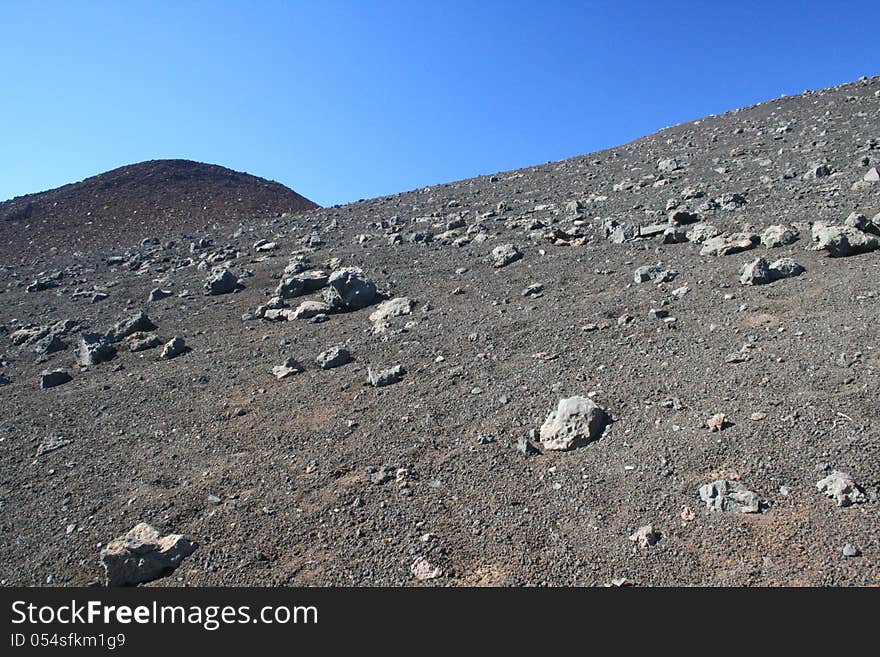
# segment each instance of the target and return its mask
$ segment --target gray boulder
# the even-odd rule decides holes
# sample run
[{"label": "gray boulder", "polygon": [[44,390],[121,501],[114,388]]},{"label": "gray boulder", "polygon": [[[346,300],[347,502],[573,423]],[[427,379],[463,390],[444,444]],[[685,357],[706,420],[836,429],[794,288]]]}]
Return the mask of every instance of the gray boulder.
[{"label": "gray boulder", "polygon": [[707,239],[703,244],[703,247],[700,252],[700,256],[723,256],[737,253],[754,248],[758,239],[756,235],[748,233],[736,233],[731,235],[723,235]]},{"label": "gray boulder", "polygon": [[148,302],[154,302],[172,296],[172,292],[169,290],[165,290],[158,287],[151,290],[148,296]]},{"label": "gray boulder", "polygon": [[862,231],[852,226],[830,226],[820,223],[815,223],[811,229],[811,233],[814,250],[824,250],[832,257],[844,257],[868,252],[876,250],[880,244],[876,236]]},{"label": "gray boulder", "polygon": [[173,573],[184,559],[196,550],[196,544],[179,534],[170,534],[163,537],[156,529],[145,523],[139,523],[125,534],[111,541],[101,550],[100,561],[105,570],[107,586],[133,586],[155,580]]},{"label": "gray boulder", "polygon": [[160,355],[161,359],[170,360],[186,352],[188,348],[187,347],[184,339],[180,336],[175,336],[165,344]]},{"label": "gray boulder", "polygon": [[863,503],[867,501],[867,497],[862,489],[853,479],[849,474],[839,471],[834,471],[828,476],[819,481],[816,485],[819,491],[830,497],[833,497],[837,502],[838,506],[844,507],[859,503]]},{"label": "gray boulder", "polygon": [[111,342],[115,343],[137,332],[149,332],[158,328],[142,310],[136,314],[126,319],[119,321],[108,332],[106,337]]},{"label": "gray boulder", "polygon": [[34,351],[39,354],[46,355],[67,349],[67,344],[62,340],[58,334],[52,333],[36,341],[33,346]]},{"label": "gray boulder", "polygon": [[514,244],[508,243],[495,247],[492,252],[493,267],[498,268],[504,267],[522,258],[523,255]]},{"label": "gray boulder", "polygon": [[633,279],[635,283],[643,283],[649,281],[656,283],[672,282],[677,277],[678,271],[663,268],[660,264],[653,266],[641,266],[634,271]]},{"label": "gray boulder", "polygon": [[317,365],[322,369],[330,369],[342,366],[350,362],[352,359],[350,352],[343,347],[335,346],[320,353],[316,359]]},{"label": "gray boulder", "polygon": [[782,258],[770,263],[766,258],[760,257],[744,265],[740,270],[740,282],[744,285],[758,285],[767,284],[777,280],[797,276],[803,273],[805,269],[791,258]]},{"label": "gray boulder", "polygon": [[350,267],[335,271],[328,279],[329,288],[325,291],[324,300],[332,307],[336,309],[358,310],[375,303],[378,297],[376,284],[364,274],[360,268]]},{"label": "gray boulder", "polygon": [[116,355],[116,349],[109,341],[106,336],[98,333],[85,332],[81,334],[81,339],[79,347],[77,351],[77,362],[82,366],[91,366],[111,360]]},{"label": "gray boulder", "polygon": [[294,310],[292,314],[286,315],[289,319],[309,319],[319,315],[329,313],[332,309],[330,305],[324,302],[310,300],[303,302]]},{"label": "gray boulder", "polygon": [[212,295],[217,295],[230,293],[234,292],[238,284],[238,278],[227,268],[223,268],[211,273],[206,279],[204,285],[207,294]]},{"label": "gray boulder", "polygon": [[414,302],[410,299],[406,297],[398,297],[381,302],[377,307],[375,311],[370,314],[369,318],[371,322],[378,323],[385,322],[393,318],[411,314],[412,309]]},{"label": "gray boulder", "polygon": [[45,370],[40,373],[40,388],[44,390],[64,384],[72,380],[69,372],[63,369],[56,369],[54,370]]},{"label": "gray boulder", "polygon": [[760,239],[761,244],[768,248],[775,248],[787,245],[795,242],[798,238],[797,233],[782,225],[773,225],[766,228],[762,233]]},{"label": "gray boulder", "polygon": [[700,487],[699,492],[701,500],[705,502],[707,509],[714,512],[737,513],[759,513],[765,504],[756,493],[747,489],[739,482],[727,480],[717,480]]},{"label": "gray boulder", "polygon": [[544,448],[548,450],[567,450],[598,439],[606,423],[607,419],[605,411],[588,398],[577,396],[560,400],[556,410],[550,413],[540,429],[540,440]]},{"label": "gray boulder", "polygon": [[299,297],[326,287],[328,283],[328,277],[325,271],[317,270],[308,270],[310,271],[300,272],[282,280],[276,289],[275,294],[278,298],[285,299]]},{"label": "gray boulder", "polygon": [[137,352],[159,347],[163,345],[161,338],[157,335],[153,333],[137,332],[127,338],[127,343],[131,352]]},{"label": "gray boulder", "polygon": [[406,372],[405,368],[401,365],[394,365],[396,366],[375,372],[370,368],[368,368],[368,382],[374,387],[382,387],[394,384],[402,380]]}]

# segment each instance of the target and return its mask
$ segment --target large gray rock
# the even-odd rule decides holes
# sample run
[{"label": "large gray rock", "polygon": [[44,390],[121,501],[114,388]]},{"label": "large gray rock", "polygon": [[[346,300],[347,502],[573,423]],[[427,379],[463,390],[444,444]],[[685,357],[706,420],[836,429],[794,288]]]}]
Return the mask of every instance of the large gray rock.
[{"label": "large gray rock", "polygon": [[381,302],[377,307],[375,311],[370,314],[369,318],[371,322],[378,323],[386,322],[390,319],[401,316],[411,314],[413,305],[413,301],[406,297],[398,297]]},{"label": "large gray rock", "polygon": [[317,270],[311,270],[309,271],[301,272],[284,279],[279,284],[275,292],[276,296],[282,299],[295,298],[323,288],[328,284],[328,276],[325,271]]},{"label": "large gray rock", "polygon": [[761,244],[768,248],[775,248],[787,245],[795,242],[798,238],[797,233],[782,225],[771,225],[762,232],[760,239]]},{"label": "large gray rock", "polygon": [[104,334],[85,332],[81,334],[81,339],[79,347],[77,351],[77,362],[82,366],[91,366],[111,360],[116,355],[116,350]]},{"label": "large gray rock", "polygon": [[48,355],[49,354],[66,349],[67,345],[58,334],[50,333],[34,343],[33,348],[36,353]]},{"label": "large gray rock", "polygon": [[292,357],[288,357],[281,365],[273,366],[272,373],[278,380],[283,379],[293,375],[301,373],[303,369],[299,363]]},{"label": "large gray rock", "polygon": [[230,293],[234,292],[238,284],[238,278],[227,268],[223,268],[211,273],[206,279],[204,285],[207,294],[212,295],[217,295]]},{"label": "large gray rock", "polygon": [[523,255],[514,244],[510,243],[495,247],[492,252],[493,267],[498,268],[504,267],[522,258]]},{"label": "large gray rock", "polygon": [[556,410],[550,413],[540,429],[540,440],[544,448],[548,450],[568,450],[598,439],[601,434],[607,420],[605,411],[588,398],[577,396],[560,400]]},{"label": "large gray rock", "polygon": [[153,333],[136,332],[128,337],[126,341],[131,352],[138,352],[158,347],[163,345],[162,339],[157,335]]},{"label": "large gray rock", "polygon": [[853,479],[849,474],[839,471],[834,471],[828,476],[816,483],[817,489],[826,495],[835,499],[839,507],[845,507],[853,504],[867,502],[867,497],[862,489]]},{"label": "large gray rock", "polygon": [[676,159],[670,158],[658,160],[657,169],[662,173],[671,173],[681,168]]},{"label": "large gray rock", "polygon": [[723,256],[737,253],[754,248],[758,239],[755,235],[748,233],[737,233],[730,235],[723,235],[707,239],[703,243],[703,247],[700,252],[700,256]]},{"label": "large gray rock", "polygon": [[161,359],[170,360],[184,353],[188,350],[184,339],[180,336],[175,336],[165,344],[160,355]]},{"label": "large gray rock", "polygon": [[329,313],[332,309],[330,305],[324,302],[311,300],[302,302],[291,314],[286,314],[287,319],[309,319],[319,315]]},{"label": "large gray rock", "polygon": [[761,257],[743,265],[740,271],[740,282],[744,285],[758,285],[767,284],[782,279],[797,276],[803,273],[805,269],[791,258],[781,258],[771,263],[765,258]]},{"label": "large gray rock", "polygon": [[678,272],[670,269],[666,269],[659,264],[654,266],[641,266],[635,270],[633,278],[635,283],[641,283],[649,281],[656,283],[670,282],[677,277]]},{"label": "large gray rock", "polygon": [[727,480],[717,480],[700,487],[699,492],[701,500],[705,502],[707,509],[714,512],[739,513],[759,513],[764,503],[757,494],[749,490],[738,482]]},{"label": "large gray rock", "polygon": [[815,223],[811,229],[811,233],[814,250],[824,250],[832,257],[842,257],[864,253],[876,250],[880,244],[876,236],[862,231],[852,226],[830,226],[820,223]]},{"label": "large gray rock", "polygon": [[107,332],[107,339],[111,342],[117,342],[137,332],[149,332],[158,328],[142,310],[134,315],[118,322]]},{"label": "large gray rock", "polygon": [[716,237],[719,233],[719,229],[713,225],[704,223],[700,223],[691,227],[686,234],[688,241],[696,243],[702,243],[712,238]]},{"label": "large gray rock", "polygon": [[328,279],[329,287],[325,292],[324,299],[330,306],[337,309],[358,310],[375,303],[378,297],[376,284],[359,268],[351,267],[335,271]]},{"label": "large gray rock", "polygon": [[740,281],[743,285],[758,285],[770,283],[773,279],[769,262],[766,258],[760,257],[742,266],[740,273],[741,274]]},{"label": "large gray rock", "polygon": [[396,366],[375,372],[370,368],[368,368],[368,382],[374,387],[382,387],[394,384],[402,380],[406,372],[405,368],[401,365]]},{"label": "large gray rock", "polygon": [[43,390],[58,386],[68,382],[73,379],[65,369],[56,369],[54,370],[45,370],[40,373],[40,386]]},{"label": "large gray rock", "polygon": [[345,347],[334,346],[320,353],[316,359],[316,362],[319,367],[326,370],[342,366],[348,363],[352,360],[350,352]]},{"label": "large gray rock", "polygon": [[156,529],[145,523],[139,523],[125,534],[111,541],[101,550],[100,561],[105,570],[107,586],[133,586],[155,580],[167,576],[176,570],[182,560],[194,552],[197,547],[195,543],[179,534],[170,534],[163,537]]}]

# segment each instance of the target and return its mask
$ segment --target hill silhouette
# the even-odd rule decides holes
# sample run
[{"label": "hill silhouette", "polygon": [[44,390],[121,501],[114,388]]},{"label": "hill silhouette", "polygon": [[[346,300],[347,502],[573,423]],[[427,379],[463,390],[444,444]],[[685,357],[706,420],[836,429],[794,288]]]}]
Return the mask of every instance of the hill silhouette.
[{"label": "hill silhouette", "polygon": [[124,234],[124,241],[195,230],[206,225],[234,223],[241,219],[299,212],[319,207],[315,203],[279,183],[215,165],[185,160],[153,160],[121,167],[56,189],[14,198],[0,204],[0,250],[8,250],[6,245],[17,243],[13,257],[24,257],[52,247],[79,250],[114,246]]}]

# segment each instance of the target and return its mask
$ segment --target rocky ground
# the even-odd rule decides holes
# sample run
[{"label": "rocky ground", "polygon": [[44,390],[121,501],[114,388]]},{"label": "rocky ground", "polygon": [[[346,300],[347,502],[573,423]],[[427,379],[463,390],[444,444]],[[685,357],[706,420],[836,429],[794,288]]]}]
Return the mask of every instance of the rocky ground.
[{"label": "rocky ground", "polygon": [[6,585],[74,585],[152,581],[157,585],[870,585],[880,583],[880,434],[878,427],[880,268],[880,79],[873,78],[689,122],[605,152],[292,216],[239,220],[195,233],[168,229],[110,252],[99,236],[74,250],[37,251],[22,243],[23,262],[0,269],[1,376],[0,579]]}]

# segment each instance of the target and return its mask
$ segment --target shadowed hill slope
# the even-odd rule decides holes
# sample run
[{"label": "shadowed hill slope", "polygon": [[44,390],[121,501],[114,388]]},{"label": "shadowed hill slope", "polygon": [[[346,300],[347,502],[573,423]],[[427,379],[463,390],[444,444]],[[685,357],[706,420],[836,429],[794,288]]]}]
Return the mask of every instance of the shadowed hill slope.
[{"label": "shadowed hill slope", "polygon": [[126,166],[48,191],[22,196],[0,203],[0,251],[14,242],[16,246],[10,257],[26,257],[40,250],[55,247],[74,250],[108,247],[134,239],[200,229],[211,224],[230,224],[246,218],[273,216],[286,212],[294,213],[317,208],[316,204],[279,183],[214,165],[184,160],[153,160]]}]

